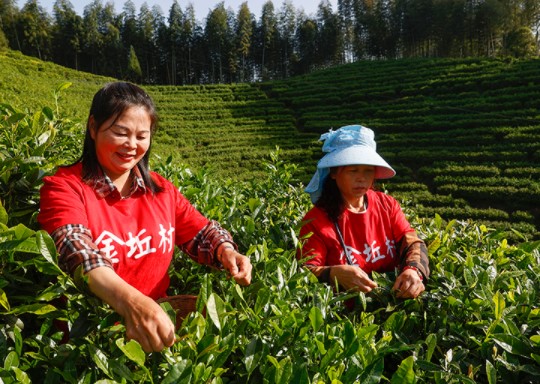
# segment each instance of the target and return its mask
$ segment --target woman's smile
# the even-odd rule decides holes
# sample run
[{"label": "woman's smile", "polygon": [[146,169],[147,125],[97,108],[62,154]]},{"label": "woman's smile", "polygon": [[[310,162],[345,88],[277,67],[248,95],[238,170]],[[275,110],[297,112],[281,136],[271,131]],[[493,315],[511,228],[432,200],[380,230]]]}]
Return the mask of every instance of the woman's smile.
[{"label": "woman's smile", "polygon": [[124,185],[129,179],[129,175],[131,171],[144,156],[150,147],[151,131],[151,121],[146,110],[141,107],[132,107],[125,110],[122,115],[111,118],[102,125],[91,132],[96,144],[96,153],[100,164],[105,173],[113,182],[120,191],[123,189]]}]

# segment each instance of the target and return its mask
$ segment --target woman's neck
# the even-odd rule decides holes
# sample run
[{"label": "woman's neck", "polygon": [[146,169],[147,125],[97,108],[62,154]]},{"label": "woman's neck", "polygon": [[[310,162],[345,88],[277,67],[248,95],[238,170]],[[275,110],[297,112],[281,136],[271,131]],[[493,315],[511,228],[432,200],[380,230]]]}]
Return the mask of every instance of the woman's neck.
[{"label": "woman's neck", "polygon": [[113,183],[122,197],[128,196],[131,190],[132,180],[132,174],[133,173],[129,172],[127,173],[122,175],[112,180]]},{"label": "woman's neck", "polygon": [[345,200],[345,207],[350,211],[356,213],[364,212],[366,209],[366,202],[367,200],[365,195],[364,195],[359,198],[351,201],[349,200]]}]

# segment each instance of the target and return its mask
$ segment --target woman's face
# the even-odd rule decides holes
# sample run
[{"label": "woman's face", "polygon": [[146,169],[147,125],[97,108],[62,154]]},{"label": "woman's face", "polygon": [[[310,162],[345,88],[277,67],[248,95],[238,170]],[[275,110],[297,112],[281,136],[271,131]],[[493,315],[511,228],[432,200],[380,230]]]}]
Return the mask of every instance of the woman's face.
[{"label": "woman's face", "polygon": [[372,187],[375,177],[375,167],[366,165],[353,165],[349,166],[339,166],[335,172],[331,173],[331,177],[335,180],[338,187],[344,199],[349,202],[359,199],[366,194],[367,190]]},{"label": "woman's face", "polygon": [[95,143],[97,159],[105,172],[113,182],[123,176],[127,177],[132,169],[143,157],[150,147],[151,137],[151,120],[149,115],[145,108],[136,106],[127,109],[115,120],[115,116],[104,122],[102,126],[98,127],[93,127],[93,119],[91,116],[90,134]]}]

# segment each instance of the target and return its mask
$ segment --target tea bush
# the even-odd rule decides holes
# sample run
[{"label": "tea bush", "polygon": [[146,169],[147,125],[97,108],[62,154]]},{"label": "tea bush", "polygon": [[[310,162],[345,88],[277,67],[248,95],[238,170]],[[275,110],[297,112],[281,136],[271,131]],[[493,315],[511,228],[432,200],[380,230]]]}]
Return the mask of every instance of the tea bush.
[{"label": "tea bush", "polygon": [[[426,220],[418,217],[410,205],[404,204],[406,214],[428,245],[432,274],[425,293],[417,300],[398,300],[391,292],[392,276],[373,274],[380,287],[370,294],[337,292],[332,287],[321,284],[295,258],[299,222],[311,203],[294,176],[294,165],[280,161],[279,149],[263,162],[266,176],[260,181],[225,182],[212,178],[204,169],[194,172],[167,159],[154,158],[152,167],[173,181],[201,212],[228,227],[254,266],[252,285],[241,288],[223,272],[207,268],[178,253],[170,269],[172,293],[197,293],[199,309],[185,318],[177,333],[178,343],[160,353],[145,354],[137,342],[127,341],[121,319],[99,300],[79,290],[80,283],[65,275],[58,267],[55,247],[50,236],[34,227],[33,214],[20,215],[21,210],[36,210],[35,199],[42,177],[76,154],[80,144],[76,135],[55,132],[61,125],[63,133],[75,132],[81,127],[46,110],[32,116],[5,107],[16,131],[13,154],[3,141],[2,174],[16,174],[27,179],[27,193],[34,198],[31,206],[2,195],[0,211],[0,380],[4,383],[320,383],[536,383],[540,373],[540,242],[526,242],[510,245],[500,233],[470,221],[444,221],[436,214]],[[14,190],[19,179],[2,176],[0,186],[7,191]],[[343,303],[353,299],[357,305],[350,311]],[[35,131],[43,137],[55,139],[35,141]],[[162,305],[174,318],[170,305]]]}]

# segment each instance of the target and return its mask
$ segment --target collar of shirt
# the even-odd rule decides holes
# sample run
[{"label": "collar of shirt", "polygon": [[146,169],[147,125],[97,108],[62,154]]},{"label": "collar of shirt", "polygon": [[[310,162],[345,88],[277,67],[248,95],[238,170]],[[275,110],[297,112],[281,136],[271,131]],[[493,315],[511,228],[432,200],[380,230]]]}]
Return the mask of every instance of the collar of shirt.
[{"label": "collar of shirt", "polygon": [[131,172],[130,177],[134,182],[132,183],[130,191],[128,196],[122,197],[120,195],[120,193],[110,178],[105,174],[100,167],[100,176],[96,179],[87,184],[93,185],[93,188],[96,192],[100,198],[104,198],[112,194],[117,194],[121,198],[128,198],[132,196],[135,192],[141,191],[142,193],[146,192],[146,188],[145,184],[138,167],[134,167]]}]

